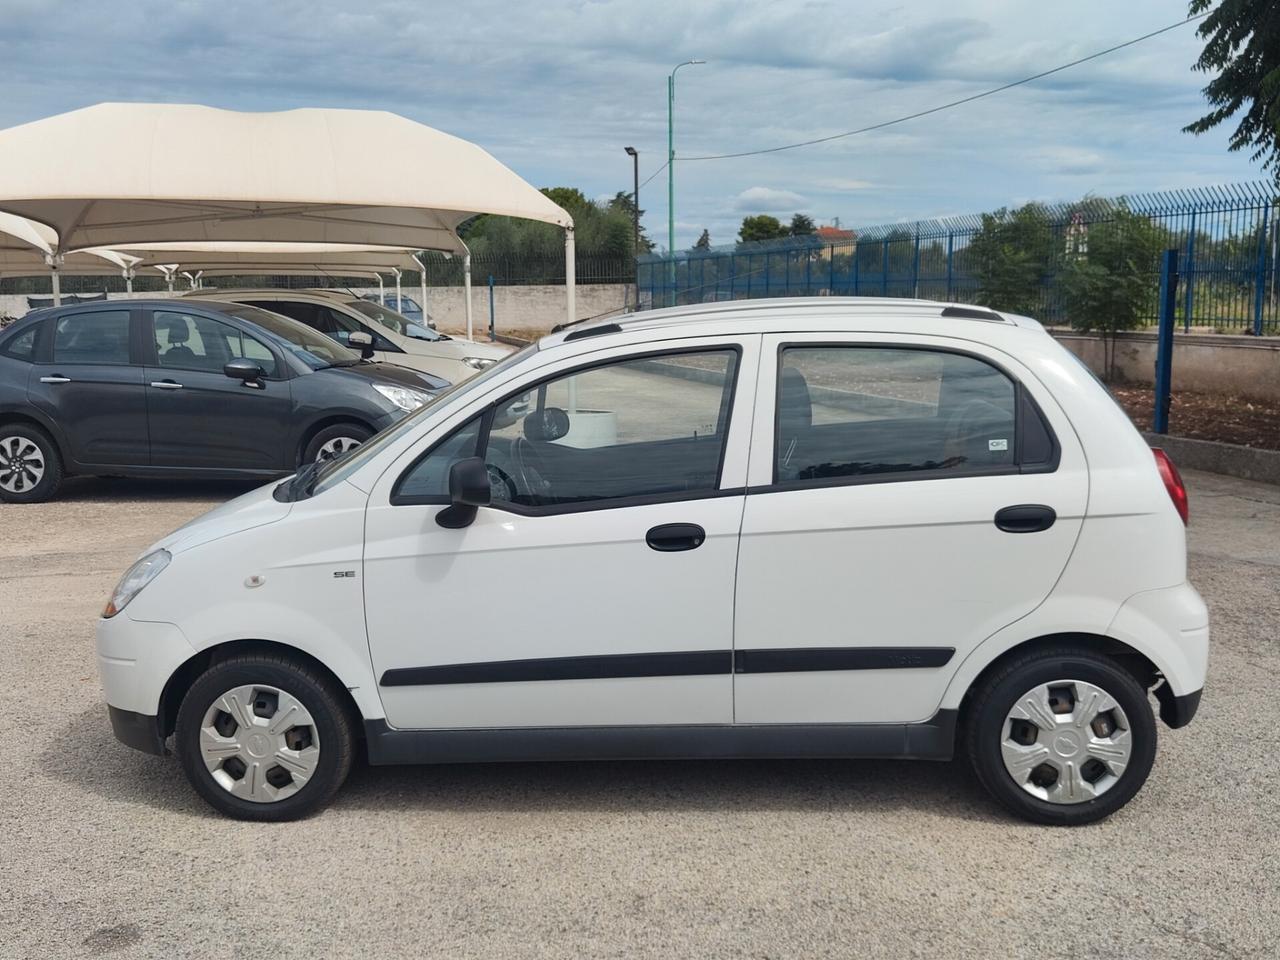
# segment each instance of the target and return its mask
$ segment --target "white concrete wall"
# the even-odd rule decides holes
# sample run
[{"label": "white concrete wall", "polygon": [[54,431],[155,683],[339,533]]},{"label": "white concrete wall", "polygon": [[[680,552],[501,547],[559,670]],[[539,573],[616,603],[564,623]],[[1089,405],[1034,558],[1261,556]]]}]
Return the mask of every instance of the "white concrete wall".
[{"label": "white concrete wall", "polygon": [[[525,336],[544,333],[566,319],[564,286],[497,285],[494,289],[495,324],[499,333]],[[623,284],[583,284],[576,287],[576,314],[579,319],[621,310],[633,295],[631,286]],[[428,309],[440,328],[453,332],[465,331],[465,298],[463,287],[428,287]],[[487,283],[477,282],[472,289],[473,320],[477,337],[487,336],[489,320],[489,292]],[[0,315],[21,316],[28,312],[27,295],[0,295]],[[403,295],[420,300],[420,286],[412,284],[402,287]],[[376,287],[352,288],[356,294],[377,293]],[[138,297],[165,297],[165,292],[134,294]],[[110,300],[125,298],[126,294],[110,294]],[[388,285],[387,292],[394,293],[394,285]]]}]

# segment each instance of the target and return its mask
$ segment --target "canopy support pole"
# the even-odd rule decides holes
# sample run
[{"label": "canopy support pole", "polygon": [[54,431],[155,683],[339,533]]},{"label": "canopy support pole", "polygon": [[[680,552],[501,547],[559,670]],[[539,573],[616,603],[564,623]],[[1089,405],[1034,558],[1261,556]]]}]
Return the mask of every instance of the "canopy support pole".
[{"label": "canopy support pole", "polygon": [[401,312],[402,300],[402,270],[398,267],[393,267],[393,271],[395,279],[396,297],[396,305],[394,309],[398,312]]},{"label": "canopy support pole", "polygon": [[420,297],[421,301],[421,307],[423,318],[423,325],[429,328],[434,326],[430,318],[427,307],[427,294],[426,273],[425,268],[419,271],[420,277],[421,293]]},{"label": "canopy support pole", "polygon": [[124,278],[126,282],[126,293],[132,295],[133,291],[133,280],[134,274],[132,268],[126,267],[123,271]]},{"label": "canopy support pole", "polygon": [[469,252],[463,256],[464,276],[464,288],[467,341],[473,341],[472,279],[471,274],[471,257]]},{"label": "canopy support pole", "polygon": [[572,325],[576,320],[576,262],[574,229],[572,225],[565,227],[565,265],[566,287],[566,322]]},{"label": "canopy support pole", "polygon": [[60,277],[59,273],[61,257],[56,254],[47,254],[45,258],[50,268],[53,304],[56,307],[61,306],[61,296]]},{"label": "canopy support pole", "polygon": [[379,296],[379,305],[385,307],[385,284],[381,273],[378,274]]}]

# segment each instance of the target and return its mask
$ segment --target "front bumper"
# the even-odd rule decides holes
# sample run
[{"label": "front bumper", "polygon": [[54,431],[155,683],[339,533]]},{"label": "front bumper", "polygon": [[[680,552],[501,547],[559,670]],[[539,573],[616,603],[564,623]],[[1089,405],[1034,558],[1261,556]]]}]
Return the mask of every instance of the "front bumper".
[{"label": "front bumper", "polygon": [[108,705],[108,711],[113,733],[120,742],[134,749],[160,756],[167,755],[165,740],[160,734],[157,716],[133,712]]}]

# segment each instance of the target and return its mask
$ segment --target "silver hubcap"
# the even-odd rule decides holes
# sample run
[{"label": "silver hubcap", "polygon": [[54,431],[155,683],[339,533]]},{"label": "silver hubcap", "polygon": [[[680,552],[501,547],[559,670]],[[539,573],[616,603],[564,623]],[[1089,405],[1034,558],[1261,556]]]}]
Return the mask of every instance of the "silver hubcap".
[{"label": "silver hubcap", "polygon": [[203,761],[215,781],[232,795],[251,802],[268,803],[287,798],[305,786],[316,770],[320,747],[317,730],[311,715],[296,698],[277,688],[265,685],[244,685],[230,690],[216,700],[206,712],[200,728],[200,750]]},{"label": "silver hubcap", "polygon": [[1095,799],[1114,786],[1124,772],[1132,752],[1132,736],[1126,714],[1104,689],[1083,681],[1066,679],[1043,684],[1026,692],[1009,711],[1002,729],[1001,751],[1006,771],[1023,790],[1038,798],[1052,803],[1073,804]]},{"label": "silver hubcap", "polygon": [[24,437],[8,436],[0,439],[0,488],[12,493],[28,492],[40,482],[45,473],[45,457],[36,443]]},{"label": "silver hubcap", "polygon": [[325,442],[319,449],[316,460],[321,462],[333,459],[361,445],[361,441],[350,437],[338,437]]}]

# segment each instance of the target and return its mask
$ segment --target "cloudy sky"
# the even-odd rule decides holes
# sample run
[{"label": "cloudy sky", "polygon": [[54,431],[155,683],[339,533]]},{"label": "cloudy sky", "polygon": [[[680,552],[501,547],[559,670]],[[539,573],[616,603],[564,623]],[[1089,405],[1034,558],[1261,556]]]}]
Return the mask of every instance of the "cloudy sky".
[{"label": "cloudy sky", "polygon": [[[438,3],[395,0],[253,0],[102,3],[95,0],[0,0],[0,128],[106,100],[191,102],[250,111],[322,106],[386,109],[476,141],[538,186],[572,185],[597,198],[631,188],[630,144],[639,149],[642,180],[660,167],[666,152],[666,75],[675,64],[695,57],[709,62],[680,71],[676,115],[678,157],[757,149],[827,135],[911,113],[1049,68],[1176,21],[1186,14],[1183,0],[1083,0],[1061,5],[1000,0],[858,0],[634,0]],[[689,246],[705,226],[716,243],[732,241],[743,214],[805,212],[819,221],[855,226],[971,212],[1024,202],[1233,182],[1261,176],[1258,166],[1226,150],[1226,130],[1195,138],[1179,129],[1202,114],[1204,75],[1190,71],[1202,45],[1189,25],[1095,62],[988,99],[879,132],[761,157],[676,163],[676,244]],[[666,172],[641,189],[649,234],[666,243]]]}]

